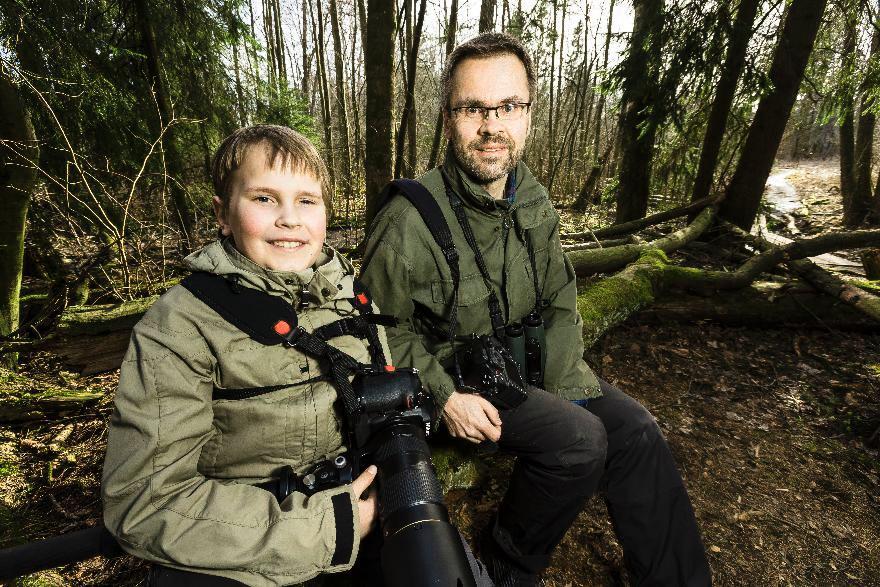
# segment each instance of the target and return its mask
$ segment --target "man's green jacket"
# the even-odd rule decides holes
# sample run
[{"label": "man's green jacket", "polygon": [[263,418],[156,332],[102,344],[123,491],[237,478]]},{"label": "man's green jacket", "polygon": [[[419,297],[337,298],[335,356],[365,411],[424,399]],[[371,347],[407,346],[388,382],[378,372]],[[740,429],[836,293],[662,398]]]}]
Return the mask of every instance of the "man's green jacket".
[{"label": "man's green jacket", "polygon": [[[546,330],[547,352],[544,387],[566,399],[582,399],[600,395],[597,378],[583,360],[582,320],[577,311],[575,274],[561,247],[558,233],[559,216],[550,203],[546,190],[534,177],[523,162],[518,165],[515,176],[516,186],[514,203],[493,199],[481,186],[474,184],[449,156],[442,168],[433,169],[418,179],[436,199],[451,230],[460,258],[460,281],[456,349],[471,334],[489,334],[492,330],[488,304],[488,289],[446,195],[442,172],[460,197],[507,322],[519,321],[534,308],[536,295],[527,242],[530,238],[534,250],[540,298],[549,303],[542,313]],[[448,337],[450,309],[453,302],[452,274],[441,250],[416,209],[406,198],[398,196],[386,203],[370,227],[361,276],[382,312],[398,317],[400,326],[386,329],[395,365],[420,369],[422,381],[441,408],[456,387],[446,370],[453,352]]]}]

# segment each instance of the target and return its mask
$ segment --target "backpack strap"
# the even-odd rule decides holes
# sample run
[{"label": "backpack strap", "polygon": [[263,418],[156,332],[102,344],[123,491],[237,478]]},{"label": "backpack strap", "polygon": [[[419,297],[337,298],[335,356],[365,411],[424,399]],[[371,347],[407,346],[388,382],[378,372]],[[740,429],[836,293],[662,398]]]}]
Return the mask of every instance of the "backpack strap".
[{"label": "backpack strap", "polygon": [[388,202],[396,193],[404,196],[416,209],[441,250],[449,266],[453,282],[453,301],[449,319],[450,326],[448,336],[450,343],[454,342],[454,338],[457,325],[457,310],[460,279],[459,256],[450,230],[443,213],[434,197],[422,184],[415,180],[407,179],[396,179],[389,183],[383,190],[380,196],[380,202]]}]

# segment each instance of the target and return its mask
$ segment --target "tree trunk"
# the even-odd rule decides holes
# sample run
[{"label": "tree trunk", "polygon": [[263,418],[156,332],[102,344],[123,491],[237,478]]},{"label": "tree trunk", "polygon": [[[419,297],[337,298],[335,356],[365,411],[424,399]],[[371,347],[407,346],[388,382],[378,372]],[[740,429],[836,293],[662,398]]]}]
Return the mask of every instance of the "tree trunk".
[{"label": "tree trunk", "polygon": [[857,29],[857,17],[851,13],[845,13],[846,22],[844,39],[842,49],[841,77],[845,86],[841,88],[842,100],[841,108],[842,112],[839,130],[840,152],[840,188],[844,211],[843,221],[845,226],[853,229],[860,224],[865,216],[853,207],[853,198],[855,178],[854,172],[855,150],[854,102],[852,85],[849,81],[855,72]]},{"label": "tree trunk", "polygon": [[736,169],[726,192],[726,196],[720,208],[720,215],[744,230],[750,230],[758,210],[766,181],[773,163],[803,76],[825,8],[827,0],[793,0],[789,7],[774,53],[769,75],[771,89],[760,101],[749,131]]},{"label": "tree trunk", "polygon": [[759,5],[761,0],[740,0],[736,15],[730,34],[727,52],[706,128],[696,177],[692,194],[691,201],[698,201],[709,195],[729,113],[735,96],[738,81],[744,68],[747,48]]},{"label": "tree trunk", "polygon": [[303,74],[301,82],[301,88],[304,96],[308,101],[310,87],[311,65],[311,57],[308,48],[308,11],[303,6],[302,15],[301,50],[302,52]]},{"label": "tree trunk", "polygon": [[636,0],[634,7],[634,22],[630,45],[623,68],[623,92],[619,134],[620,138],[621,158],[618,179],[616,223],[626,222],[644,216],[647,210],[655,135],[657,126],[656,115],[651,111],[658,107],[656,103],[656,87],[659,74],[663,9],[663,0]]},{"label": "tree trunk", "polygon": [[[174,115],[154,30],[152,17],[147,0],[135,0],[135,5],[141,30],[142,41],[147,60],[149,81],[154,93],[160,117],[157,135],[174,121]],[[169,126],[165,132],[163,143],[167,172],[170,177],[169,188],[174,210],[174,217],[181,230],[183,246],[188,250],[191,248],[194,228],[194,210],[184,187],[186,183],[183,173],[184,165],[178,146],[174,126]]]},{"label": "tree trunk", "polygon": [[[877,88],[870,87],[870,83],[867,78],[862,85],[859,107],[854,159],[854,180],[852,197],[853,219],[860,223],[871,210],[873,189],[871,168],[873,153],[873,145],[876,122],[874,93]],[[871,72],[880,58],[880,29],[874,27],[866,71]]]},{"label": "tree trunk", "polygon": [[383,0],[368,0],[367,19],[367,36],[368,42],[364,49],[365,57],[366,108],[365,113],[365,144],[369,146],[365,150],[364,158],[366,201],[366,226],[368,227],[378,209],[378,198],[382,189],[392,178],[393,155],[392,131],[393,77],[395,12],[394,3]]},{"label": "tree trunk", "polygon": [[334,144],[332,133],[332,117],[330,108],[329,85],[325,59],[326,49],[323,32],[324,24],[322,5],[322,0],[317,0],[317,22],[313,22],[313,36],[316,46],[319,88],[323,122],[323,129],[325,148],[325,155],[330,176],[331,192],[325,201],[329,202],[331,211],[336,198],[336,179]]},{"label": "tree trunk", "polygon": [[352,173],[351,152],[349,134],[348,109],[345,88],[345,77],[343,61],[343,50],[339,26],[338,8],[336,0],[330,0],[329,7],[334,48],[336,103],[336,110],[337,134],[340,144],[342,171],[341,183],[345,200],[348,204],[352,197]]},{"label": "tree trunk", "polygon": [[[599,152],[605,102],[605,92],[599,92],[593,126],[594,130],[592,155],[593,163],[576,200],[573,205],[573,210],[584,211],[590,203],[598,203],[600,193],[597,188],[600,177],[611,149],[607,147],[604,156]],[[607,74],[613,14],[616,0],[611,0],[604,43],[604,50],[602,68],[603,75]],[[598,70],[596,79],[598,80]]]},{"label": "tree trunk", "polygon": [[495,11],[496,0],[482,0],[480,10],[479,25],[478,32],[481,33],[494,31]]},{"label": "tree trunk", "polygon": [[[445,55],[447,59],[455,46],[455,41],[457,26],[458,0],[451,0],[448,16],[448,21],[446,29],[446,38]],[[432,169],[437,165],[443,128],[443,111],[446,105],[441,103],[438,112],[429,160],[428,169]]]},{"label": "tree trunk", "polygon": [[0,335],[6,335],[18,328],[19,316],[19,298],[22,275],[26,219],[30,197],[34,187],[39,156],[39,152],[29,114],[15,86],[5,71],[0,71],[0,139],[0,252]]},{"label": "tree trunk", "polygon": [[[404,103],[395,143],[395,157],[394,176],[399,178],[404,171],[403,164],[403,150],[406,134],[410,124],[414,124],[414,118],[411,122],[410,117],[414,115],[414,92],[417,69],[417,59],[426,6],[426,0],[421,0],[415,28],[412,39],[412,43],[407,56],[407,80]],[[410,167],[415,166],[415,160],[409,160]],[[408,175],[412,173],[412,169],[409,169]]]}]

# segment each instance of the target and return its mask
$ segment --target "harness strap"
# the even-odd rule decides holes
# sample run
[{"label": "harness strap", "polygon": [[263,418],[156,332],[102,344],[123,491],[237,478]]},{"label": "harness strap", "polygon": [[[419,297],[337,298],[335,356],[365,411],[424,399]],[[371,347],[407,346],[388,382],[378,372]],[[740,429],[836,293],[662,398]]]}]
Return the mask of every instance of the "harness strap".
[{"label": "harness strap", "polygon": [[457,328],[457,313],[460,278],[459,257],[452,234],[438,203],[428,190],[418,181],[407,179],[397,179],[390,182],[383,190],[380,196],[380,202],[388,202],[392,196],[398,193],[407,198],[418,212],[441,251],[450,269],[453,283],[453,296],[449,319],[449,330],[447,334],[450,344],[454,344],[455,332]]},{"label": "harness strap", "polygon": [[482,255],[477,244],[472,228],[467,218],[462,201],[452,189],[444,172],[443,177],[446,193],[467,242],[474,254],[476,262],[483,279],[489,295],[489,311],[493,330],[500,338],[503,334],[505,322],[498,298],[489,273]]},{"label": "harness strap", "polygon": [[[260,343],[269,346],[283,343],[315,358],[326,358],[330,365],[331,377],[349,417],[353,417],[358,410],[358,402],[348,377],[352,373],[360,372],[369,367],[360,363],[349,355],[331,345],[315,334],[309,333],[299,326],[296,311],[293,306],[283,299],[255,289],[240,286],[236,281],[232,281],[218,275],[205,272],[196,272],[183,279],[181,284],[226,320]],[[376,314],[376,322],[364,320],[366,331],[374,331],[377,343],[378,337],[375,323],[381,320]],[[330,323],[325,330],[329,338],[336,323]],[[338,330],[345,330],[347,326],[339,326]],[[375,347],[381,354],[381,346]]]}]

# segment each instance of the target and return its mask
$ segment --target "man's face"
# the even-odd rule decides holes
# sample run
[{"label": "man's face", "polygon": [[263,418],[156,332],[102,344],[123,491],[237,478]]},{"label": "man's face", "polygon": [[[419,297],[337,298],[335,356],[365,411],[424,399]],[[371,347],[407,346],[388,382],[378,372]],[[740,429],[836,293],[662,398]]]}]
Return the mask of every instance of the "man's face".
[{"label": "man's face", "polygon": [[214,197],[214,208],[223,235],[233,237],[236,248],[249,259],[267,269],[279,271],[301,271],[313,265],[322,249],[326,234],[327,217],[320,181],[309,173],[296,172],[278,165],[270,168],[267,164],[267,154],[263,148],[256,146],[249,149],[239,168],[234,171],[230,183],[228,200],[225,204],[218,198]]},{"label": "man's face", "polygon": [[[531,115],[529,110],[516,120],[499,120],[494,112],[489,112],[487,117],[474,121],[444,110],[444,131],[458,163],[475,182],[485,186],[503,181],[518,162],[521,157],[530,128]],[[486,58],[468,58],[459,63],[452,76],[452,88],[449,106],[452,109],[464,106],[480,106],[493,107],[508,103],[531,101],[525,68],[519,59],[510,53]]]}]

